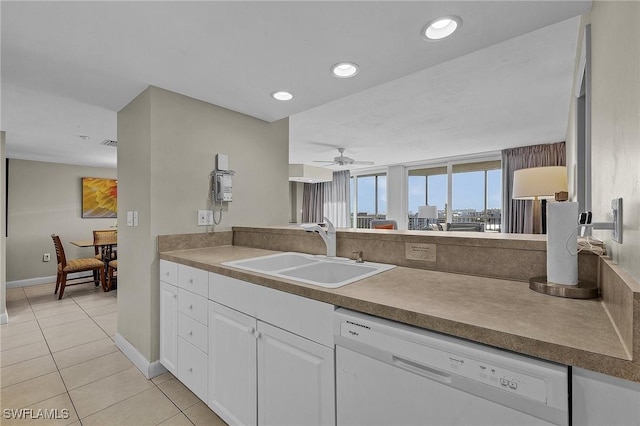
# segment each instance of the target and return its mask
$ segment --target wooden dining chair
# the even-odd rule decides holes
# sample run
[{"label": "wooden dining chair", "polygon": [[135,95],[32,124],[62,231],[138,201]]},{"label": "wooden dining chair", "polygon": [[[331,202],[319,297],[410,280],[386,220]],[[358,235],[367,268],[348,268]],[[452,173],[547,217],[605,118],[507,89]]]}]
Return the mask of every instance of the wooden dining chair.
[{"label": "wooden dining chair", "polygon": [[[54,295],[60,290],[58,299],[62,298],[66,286],[89,283],[102,284],[103,290],[106,291],[105,272],[104,263],[98,259],[92,258],[83,258],[67,260],[62,243],[58,235],[51,234],[54,243],[57,259],[57,268],[56,285]],[[68,278],[67,275],[73,273],[86,271],[95,272],[99,278],[99,282],[93,276],[86,276],[75,278]],[[88,280],[85,278],[92,278]]]},{"label": "wooden dining chair", "polygon": [[117,287],[117,276],[118,260],[113,260],[108,263],[107,281],[107,291],[109,291],[116,287],[113,286],[115,279],[115,283]]},{"label": "wooden dining chair", "polygon": [[[111,250],[107,250],[107,246],[103,245],[101,246],[100,244],[108,243],[117,240],[117,230],[93,230],[93,238],[94,246],[95,258],[106,262],[115,258],[114,256],[116,252]],[[110,259],[105,259],[106,254],[110,255]]]}]

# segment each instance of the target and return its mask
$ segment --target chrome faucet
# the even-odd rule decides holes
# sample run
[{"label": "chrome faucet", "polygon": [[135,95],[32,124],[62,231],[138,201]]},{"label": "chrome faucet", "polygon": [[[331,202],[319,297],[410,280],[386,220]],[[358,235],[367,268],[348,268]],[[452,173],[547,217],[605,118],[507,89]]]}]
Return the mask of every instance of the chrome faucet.
[{"label": "chrome faucet", "polygon": [[308,232],[316,232],[320,235],[324,242],[326,246],[327,250],[327,257],[336,257],[336,233],[334,225],[329,221],[327,217],[323,217],[326,224],[326,229],[317,224],[301,225]]},{"label": "chrome faucet", "polygon": [[364,263],[363,252],[364,251],[356,251],[352,252],[352,255],[355,255],[355,259],[354,259],[356,263]]}]

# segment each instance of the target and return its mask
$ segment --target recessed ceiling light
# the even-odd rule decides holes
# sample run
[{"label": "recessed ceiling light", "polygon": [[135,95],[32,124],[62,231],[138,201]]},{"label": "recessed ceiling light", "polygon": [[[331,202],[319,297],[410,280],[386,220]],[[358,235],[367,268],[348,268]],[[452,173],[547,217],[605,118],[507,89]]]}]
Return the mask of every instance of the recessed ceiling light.
[{"label": "recessed ceiling light", "polygon": [[334,76],[340,78],[348,78],[354,76],[358,73],[358,68],[357,64],[348,62],[343,62],[337,64],[332,67],[331,71]]},{"label": "recessed ceiling light", "polygon": [[441,17],[430,22],[423,28],[422,33],[423,37],[428,40],[439,40],[448,37],[462,25],[462,19],[456,16],[453,15],[449,16]]},{"label": "recessed ceiling light", "polygon": [[294,97],[293,96],[290,92],[284,91],[276,91],[271,94],[271,95],[274,99],[282,101],[286,101],[290,100]]}]

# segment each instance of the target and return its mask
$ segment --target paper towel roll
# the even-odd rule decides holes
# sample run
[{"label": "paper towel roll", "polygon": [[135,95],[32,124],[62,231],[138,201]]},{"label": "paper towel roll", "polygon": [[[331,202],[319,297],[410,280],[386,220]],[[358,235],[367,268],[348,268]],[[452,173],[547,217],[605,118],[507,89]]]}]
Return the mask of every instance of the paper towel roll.
[{"label": "paper towel roll", "polygon": [[574,285],[578,284],[577,241],[577,232],[578,204],[574,202],[549,202],[547,205],[547,281],[555,284]]}]

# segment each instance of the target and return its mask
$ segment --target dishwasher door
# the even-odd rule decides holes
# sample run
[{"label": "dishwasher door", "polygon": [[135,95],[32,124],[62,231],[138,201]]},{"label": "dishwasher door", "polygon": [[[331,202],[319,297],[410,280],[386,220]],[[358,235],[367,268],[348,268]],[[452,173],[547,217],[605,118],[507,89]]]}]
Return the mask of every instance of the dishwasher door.
[{"label": "dishwasher door", "polygon": [[335,313],[334,330],[336,345],[336,412],[338,425],[503,425],[507,426],[550,425],[568,426],[569,422],[568,367],[538,360],[339,308]]}]

